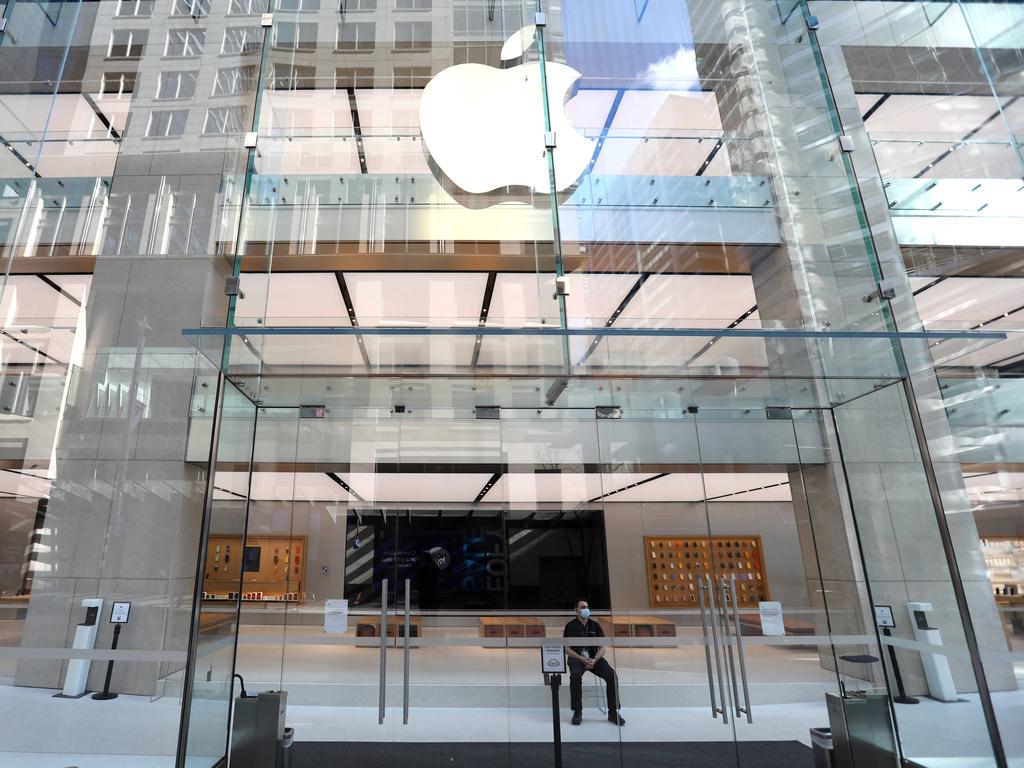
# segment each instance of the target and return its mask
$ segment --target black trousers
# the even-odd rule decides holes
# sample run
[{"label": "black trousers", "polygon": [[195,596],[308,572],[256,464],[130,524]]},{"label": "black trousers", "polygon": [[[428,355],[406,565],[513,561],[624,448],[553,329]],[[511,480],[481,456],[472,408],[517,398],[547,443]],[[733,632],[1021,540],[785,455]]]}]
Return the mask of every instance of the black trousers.
[{"label": "black trousers", "polygon": [[568,663],[570,678],[570,693],[571,709],[575,712],[582,711],[582,680],[584,672],[588,671],[605,681],[607,689],[607,702],[609,714],[616,712],[618,708],[617,678],[614,669],[602,656],[591,670],[587,670],[583,663],[575,659],[569,658]]}]

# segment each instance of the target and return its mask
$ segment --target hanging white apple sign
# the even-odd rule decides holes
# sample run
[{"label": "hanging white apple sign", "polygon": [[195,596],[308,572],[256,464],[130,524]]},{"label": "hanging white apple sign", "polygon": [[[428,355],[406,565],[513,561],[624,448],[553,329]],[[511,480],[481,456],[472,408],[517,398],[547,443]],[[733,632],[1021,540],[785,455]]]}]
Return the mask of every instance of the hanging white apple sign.
[{"label": "hanging white apple sign", "polygon": [[[544,139],[545,127],[540,62],[534,61],[503,69],[477,64],[462,64],[443,70],[426,85],[420,102],[420,129],[426,149],[439,168],[451,182],[467,193],[483,194],[508,186],[528,187],[537,192],[551,192]],[[595,142],[576,132],[564,110],[566,96],[581,73],[561,63],[546,62],[552,129],[556,135],[557,146],[553,153],[557,191],[561,192],[573,186],[586,169],[594,153]],[[502,48],[501,59],[505,61],[521,57],[535,37],[535,27],[529,25],[508,40]]]}]

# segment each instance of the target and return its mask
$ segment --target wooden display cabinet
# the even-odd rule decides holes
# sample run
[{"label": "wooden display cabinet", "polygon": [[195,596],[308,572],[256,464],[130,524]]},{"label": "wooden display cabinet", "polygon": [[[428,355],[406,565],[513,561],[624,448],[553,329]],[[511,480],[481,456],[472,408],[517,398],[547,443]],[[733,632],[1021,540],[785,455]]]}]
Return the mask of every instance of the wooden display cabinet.
[{"label": "wooden display cabinet", "polygon": [[756,606],[759,602],[769,600],[769,588],[764,565],[763,550],[760,536],[689,536],[681,537],[649,536],[644,539],[650,604],[652,608],[695,607],[700,605],[699,582],[706,575],[729,578],[735,575],[737,604],[741,606]]},{"label": "wooden display cabinet", "polygon": [[243,601],[302,603],[304,598],[304,580],[307,552],[305,536],[268,535],[250,537],[243,542],[242,536],[211,535],[206,551],[204,592],[216,599],[227,599],[239,590],[239,579],[242,574],[244,548],[259,548],[259,570],[244,573],[241,591]]}]

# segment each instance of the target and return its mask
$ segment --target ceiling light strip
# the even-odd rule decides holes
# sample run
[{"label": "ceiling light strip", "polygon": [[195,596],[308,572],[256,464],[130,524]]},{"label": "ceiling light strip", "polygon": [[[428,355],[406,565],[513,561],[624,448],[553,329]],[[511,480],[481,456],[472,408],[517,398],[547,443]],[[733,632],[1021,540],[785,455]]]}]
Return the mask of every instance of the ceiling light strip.
[{"label": "ceiling light strip", "polygon": [[[354,304],[343,273],[337,270],[334,274],[339,288],[345,308],[351,324],[354,327],[359,327],[359,323],[354,310]],[[356,342],[364,363],[367,368],[371,368],[371,364],[365,346],[364,338],[361,334],[356,336]]]},{"label": "ceiling light strip", "polygon": [[[604,323],[605,328],[611,327],[619,318],[633,298],[634,298],[650,276],[650,272],[645,272],[640,274],[638,278],[608,319]],[[587,350],[577,363],[577,366],[584,364],[595,351],[600,342],[602,337],[596,337],[591,342]]]},{"label": "ceiling light strip", "polygon": [[586,503],[595,503],[615,494],[643,485],[668,476],[671,474],[666,472],[655,475],[603,494],[588,500]]},{"label": "ceiling light strip", "polygon": [[350,495],[360,502],[364,502],[367,500],[362,497],[334,472],[328,472],[326,475],[345,490]]},{"label": "ceiling light strip", "polygon": [[[481,305],[481,309],[478,322],[478,327],[483,327],[486,323],[492,300],[497,276],[497,272],[492,271],[488,273]],[[482,335],[477,335],[475,341],[470,365],[473,369],[478,365],[479,357],[482,344]]]},{"label": "ceiling light strip", "polygon": [[35,277],[36,277],[79,307],[82,306],[81,302],[73,295],[67,291],[58,284],[52,280],[47,275],[41,274],[36,274]]}]

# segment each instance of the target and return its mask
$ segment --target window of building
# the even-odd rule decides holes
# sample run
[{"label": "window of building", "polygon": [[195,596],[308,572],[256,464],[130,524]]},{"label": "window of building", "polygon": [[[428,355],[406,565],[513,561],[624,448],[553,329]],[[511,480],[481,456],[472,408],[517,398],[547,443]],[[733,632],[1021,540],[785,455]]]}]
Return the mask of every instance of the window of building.
[{"label": "window of building", "polygon": [[228,14],[232,16],[239,15],[260,15],[264,12],[266,5],[265,0],[230,0]]},{"label": "window of building", "polygon": [[360,11],[371,11],[377,9],[377,0],[340,0],[339,11],[343,14],[347,12]]},{"label": "window of building", "polygon": [[115,58],[128,58],[137,59],[141,57],[148,38],[148,32],[144,30],[114,30],[111,34],[110,45],[108,51],[108,57]]},{"label": "window of building", "polygon": [[250,92],[255,89],[258,76],[258,68],[254,65],[244,65],[246,66],[232,67],[219,69],[214,82],[212,96],[224,96]]},{"label": "window of building", "polygon": [[371,67],[360,68],[346,67],[338,67],[335,72],[335,89],[363,88],[371,88],[374,84],[374,69]]},{"label": "window of building", "polygon": [[432,0],[396,0],[396,10],[416,10],[421,11],[430,10],[432,6]]},{"label": "window of building", "polygon": [[371,21],[350,21],[346,20],[338,24],[336,49],[344,51],[371,51],[375,49],[376,35],[376,23]]},{"label": "window of building", "polygon": [[189,29],[168,29],[164,55],[179,57],[197,56],[202,54],[205,46],[205,29]]},{"label": "window of building", "polygon": [[221,50],[221,54],[250,54],[259,52],[263,35],[261,27],[230,27],[225,30]]},{"label": "window of building", "polygon": [[278,0],[278,10],[285,11],[315,11],[320,9],[320,0]]},{"label": "window of building", "polygon": [[416,67],[405,67],[394,67],[393,88],[424,88],[431,78],[432,72],[430,66]]},{"label": "window of building", "polygon": [[105,72],[102,77],[101,88],[101,94],[121,95],[133,92],[136,79],[136,72]]},{"label": "window of building", "polygon": [[315,87],[315,66],[309,66],[275,63],[273,70],[273,76],[271,82],[272,89],[279,90],[291,90],[310,89]]},{"label": "window of building", "polygon": [[210,0],[173,0],[171,12],[171,16],[190,16],[195,18],[209,15],[210,7]]},{"label": "window of building", "polygon": [[185,99],[194,96],[198,72],[194,71],[173,71],[171,72],[161,72],[159,76],[156,99]]},{"label": "window of building", "polygon": [[118,0],[116,12],[116,16],[121,17],[149,17],[153,14],[154,0]]},{"label": "window of building", "polygon": [[248,128],[245,121],[246,113],[246,108],[242,106],[210,108],[207,113],[203,131],[203,135],[219,135],[245,132]]},{"label": "window of building", "polygon": [[429,50],[432,44],[431,21],[397,21],[395,25],[395,50]]},{"label": "window of building", "polygon": [[174,110],[156,110],[151,113],[146,135],[148,137],[176,137],[183,136],[187,120],[188,110],[184,109]]},{"label": "window of building", "polygon": [[274,24],[273,37],[273,47],[288,50],[316,50],[317,22],[302,22],[280,21]]}]

